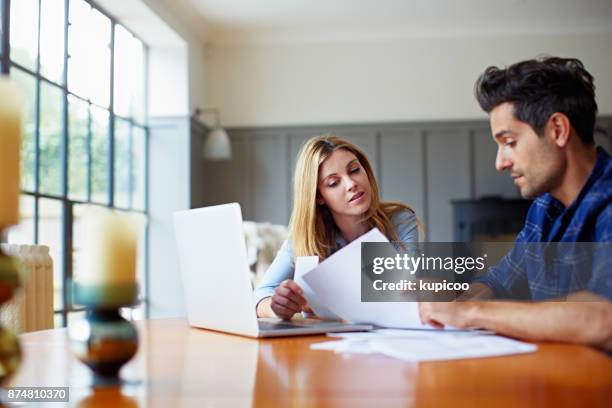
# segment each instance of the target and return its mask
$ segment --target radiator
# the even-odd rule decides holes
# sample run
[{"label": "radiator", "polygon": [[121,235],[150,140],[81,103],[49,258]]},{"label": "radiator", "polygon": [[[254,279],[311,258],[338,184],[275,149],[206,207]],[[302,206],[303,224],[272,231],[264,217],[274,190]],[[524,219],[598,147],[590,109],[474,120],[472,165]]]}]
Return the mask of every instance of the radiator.
[{"label": "radiator", "polygon": [[0,321],[7,327],[18,333],[54,328],[53,283],[53,263],[47,246],[39,245],[27,245],[1,244],[4,252],[18,259],[21,263],[22,268],[21,279],[21,286],[16,292],[16,296],[0,308]]}]

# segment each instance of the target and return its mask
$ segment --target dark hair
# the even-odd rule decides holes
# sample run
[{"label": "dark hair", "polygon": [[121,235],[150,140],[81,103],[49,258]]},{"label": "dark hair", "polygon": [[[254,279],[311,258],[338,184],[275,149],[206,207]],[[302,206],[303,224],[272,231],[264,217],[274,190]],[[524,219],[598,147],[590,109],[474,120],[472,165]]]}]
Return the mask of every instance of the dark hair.
[{"label": "dark hair", "polygon": [[476,97],[482,109],[489,114],[497,105],[510,101],[514,107],[514,113],[517,119],[530,125],[540,137],[548,120],[553,113],[558,112],[565,114],[583,143],[589,145],[594,144],[593,134],[597,108],[595,97],[595,89],[592,76],[584,67],[580,60],[572,58],[544,57],[536,59],[521,61],[503,69],[494,66],[488,67],[475,83]]}]

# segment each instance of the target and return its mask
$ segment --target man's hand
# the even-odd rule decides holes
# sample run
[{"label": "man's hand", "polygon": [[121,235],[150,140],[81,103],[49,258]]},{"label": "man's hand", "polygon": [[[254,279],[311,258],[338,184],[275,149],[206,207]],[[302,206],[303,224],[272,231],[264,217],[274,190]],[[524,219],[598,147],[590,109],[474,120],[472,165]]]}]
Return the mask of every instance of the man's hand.
[{"label": "man's hand", "polygon": [[527,302],[505,301],[489,302],[485,301],[425,302],[419,303],[419,312],[422,323],[441,328],[447,325],[462,329],[476,327],[494,331],[499,334],[531,341],[554,341],[587,344],[612,352],[612,301],[590,292],[582,291],[568,296],[566,301]]},{"label": "man's hand", "polygon": [[295,313],[299,313],[307,303],[306,299],[303,296],[303,291],[297,283],[290,279],[282,282],[275,290],[274,294],[271,298],[271,309],[277,316],[285,320],[291,319]]},{"label": "man's hand", "polygon": [[463,329],[475,327],[472,321],[472,311],[475,306],[475,302],[419,302],[419,313],[422,324],[428,324],[436,328],[443,328],[448,325],[456,328]]}]

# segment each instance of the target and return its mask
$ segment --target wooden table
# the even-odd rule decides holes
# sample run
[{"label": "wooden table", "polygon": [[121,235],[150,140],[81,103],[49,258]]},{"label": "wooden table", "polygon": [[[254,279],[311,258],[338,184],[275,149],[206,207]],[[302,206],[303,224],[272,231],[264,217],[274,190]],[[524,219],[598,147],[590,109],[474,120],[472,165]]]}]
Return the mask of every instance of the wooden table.
[{"label": "wooden table", "polygon": [[[612,358],[589,347],[558,344],[540,344],[537,353],[504,357],[414,364],[392,359],[381,355],[336,354],[330,351],[309,350],[310,343],[330,340],[323,336],[314,336],[257,340],[190,328],[183,319],[165,319],[138,322],[140,345],[138,355],[121,371],[126,383],[121,389],[109,389],[92,392],[89,388],[89,371],[74,358],[67,349],[66,332],[63,328],[20,335],[24,356],[22,367],[13,382],[13,386],[70,386],[70,406],[89,407],[158,407],[253,406],[260,407],[337,406],[360,407],[412,406],[493,407],[516,406],[582,406],[587,407],[612,406]],[[61,406],[47,403],[44,407]]]}]

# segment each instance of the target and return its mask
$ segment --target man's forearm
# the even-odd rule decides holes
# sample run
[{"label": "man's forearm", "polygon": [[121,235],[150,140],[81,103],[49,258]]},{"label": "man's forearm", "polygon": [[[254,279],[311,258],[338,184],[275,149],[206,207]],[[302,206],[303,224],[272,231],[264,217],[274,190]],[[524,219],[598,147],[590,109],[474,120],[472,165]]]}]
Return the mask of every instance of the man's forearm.
[{"label": "man's forearm", "polygon": [[492,299],[494,296],[493,292],[487,285],[480,283],[474,283],[470,284],[470,288],[460,296],[459,295],[458,301],[473,300],[485,300]]},{"label": "man's forearm", "polygon": [[525,303],[521,302],[469,302],[467,313],[472,326],[485,328],[508,336],[537,341],[561,341],[588,344],[608,350],[612,350],[612,302],[602,299],[601,301]]}]

